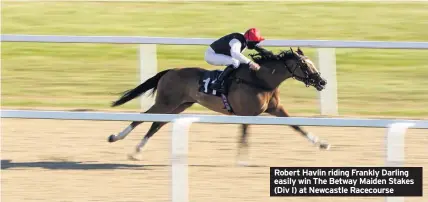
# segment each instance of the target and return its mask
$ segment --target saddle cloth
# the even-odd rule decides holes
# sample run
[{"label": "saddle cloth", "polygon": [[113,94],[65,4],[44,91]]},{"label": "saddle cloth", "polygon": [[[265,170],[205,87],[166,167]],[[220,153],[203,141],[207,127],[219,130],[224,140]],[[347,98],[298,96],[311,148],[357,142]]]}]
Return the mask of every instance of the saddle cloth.
[{"label": "saddle cloth", "polygon": [[221,70],[214,70],[210,71],[207,71],[200,77],[199,82],[199,89],[198,87],[199,92],[210,95],[223,98],[222,99],[226,109],[233,115],[233,111],[227,99],[228,90],[231,80],[226,78],[223,83],[222,85],[224,86],[225,92],[224,94],[220,93],[215,90],[211,89],[212,83],[216,81],[218,77],[222,72]]},{"label": "saddle cloth", "polygon": [[[219,97],[221,96],[221,93],[220,93],[215,90],[214,91],[211,87],[213,82],[214,83],[217,80],[218,76],[223,72],[220,70],[215,70],[211,71],[206,71],[200,79],[199,82],[199,92]],[[227,93],[227,84],[228,80],[226,79],[225,79],[223,84],[221,85],[226,85],[225,88]]]}]

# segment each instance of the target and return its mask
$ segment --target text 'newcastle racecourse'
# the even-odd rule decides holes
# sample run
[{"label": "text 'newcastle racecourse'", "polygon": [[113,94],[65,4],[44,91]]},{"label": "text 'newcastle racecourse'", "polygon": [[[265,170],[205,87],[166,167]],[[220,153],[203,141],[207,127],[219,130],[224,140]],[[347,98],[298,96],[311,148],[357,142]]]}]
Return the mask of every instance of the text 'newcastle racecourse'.
[{"label": "text 'newcastle racecourse'", "polygon": [[330,167],[278,167],[280,168],[270,167],[270,188],[271,196],[383,196],[422,196],[422,167]]}]

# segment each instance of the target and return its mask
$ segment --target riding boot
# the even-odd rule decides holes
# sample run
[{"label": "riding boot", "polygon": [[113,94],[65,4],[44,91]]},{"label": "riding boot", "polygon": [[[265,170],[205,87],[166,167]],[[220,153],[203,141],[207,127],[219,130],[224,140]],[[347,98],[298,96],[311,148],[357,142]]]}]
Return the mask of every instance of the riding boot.
[{"label": "riding boot", "polygon": [[221,93],[224,93],[225,91],[223,84],[225,78],[227,78],[234,69],[233,65],[228,65],[225,70],[218,76],[217,80],[215,80],[212,84],[212,89],[217,91]]}]

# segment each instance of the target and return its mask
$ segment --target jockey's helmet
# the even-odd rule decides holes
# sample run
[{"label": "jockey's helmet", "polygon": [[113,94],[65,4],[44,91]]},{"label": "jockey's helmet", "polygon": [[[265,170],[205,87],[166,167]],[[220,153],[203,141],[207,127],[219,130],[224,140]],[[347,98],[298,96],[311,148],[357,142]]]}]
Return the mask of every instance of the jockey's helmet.
[{"label": "jockey's helmet", "polygon": [[251,28],[249,29],[245,32],[244,37],[245,37],[247,41],[257,42],[261,42],[261,41],[265,40],[261,35],[259,30],[256,28]]}]

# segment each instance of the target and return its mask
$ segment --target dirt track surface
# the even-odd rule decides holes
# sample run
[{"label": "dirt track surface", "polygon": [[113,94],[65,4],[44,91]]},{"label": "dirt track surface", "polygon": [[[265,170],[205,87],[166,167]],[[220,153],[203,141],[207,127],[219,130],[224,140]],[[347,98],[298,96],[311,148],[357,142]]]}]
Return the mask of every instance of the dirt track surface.
[{"label": "dirt track surface", "polygon": [[[169,153],[171,124],[166,125],[152,138],[143,150],[143,161],[132,161],[127,159],[127,154],[131,152],[148,129],[151,123],[142,124],[125,139],[114,143],[107,143],[107,137],[112,133],[117,133],[126,127],[130,122],[67,121],[55,120],[30,120],[2,119],[2,193],[2,202],[36,201],[95,201],[112,202],[133,201],[158,202],[170,200],[170,180]],[[191,127],[189,139],[189,167],[190,201],[285,201],[289,202],[318,201],[326,202],[353,201],[364,201],[383,202],[385,198],[319,197],[306,198],[302,197],[269,197],[269,166],[383,166],[385,154],[384,145],[385,129],[358,128],[308,127],[305,128],[332,144],[331,151],[319,151],[287,126],[250,126],[250,147],[251,167],[237,167],[235,162],[239,125],[195,124]],[[419,166],[428,167],[428,131],[412,129],[406,135],[406,166]],[[406,202],[417,202],[428,201],[428,196],[423,197],[406,198]],[[428,169],[424,169],[424,193],[428,193]]]}]

